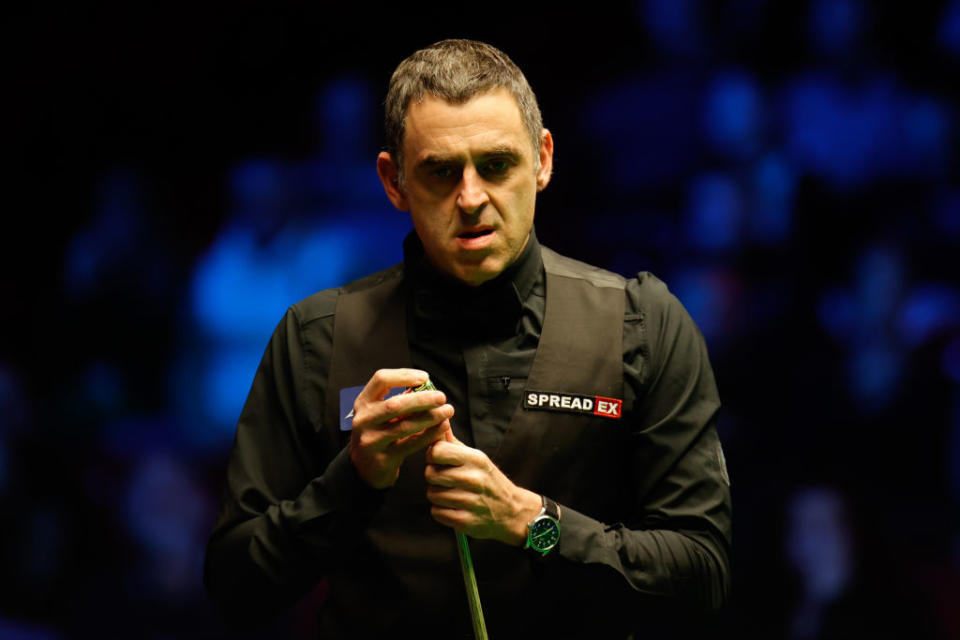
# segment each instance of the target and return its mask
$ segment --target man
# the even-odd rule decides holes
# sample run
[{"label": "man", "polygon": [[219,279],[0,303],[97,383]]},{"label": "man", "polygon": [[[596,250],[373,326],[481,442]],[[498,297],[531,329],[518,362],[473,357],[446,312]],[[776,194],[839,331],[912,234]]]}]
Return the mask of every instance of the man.
[{"label": "man", "polygon": [[[291,307],[269,343],[239,421],[224,503],[208,548],[205,578],[212,597],[232,619],[270,615],[326,578],[329,592],[319,618],[322,637],[402,636],[470,637],[470,623],[453,531],[470,539],[487,628],[494,639],[553,632],[563,637],[623,637],[670,617],[718,610],[727,595],[730,516],[728,482],[713,422],[719,403],[703,340],[681,305],[648,273],[625,279],[541,248],[532,229],[536,195],[551,179],[553,145],[527,81],[505,54],[483,43],[450,39],[414,53],[393,73],[386,103],[388,149],[377,158],[377,170],[390,202],[411,215],[415,231],[406,239],[404,263],[339,289],[323,291]],[[439,390],[387,394],[423,384],[429,377]]]}]

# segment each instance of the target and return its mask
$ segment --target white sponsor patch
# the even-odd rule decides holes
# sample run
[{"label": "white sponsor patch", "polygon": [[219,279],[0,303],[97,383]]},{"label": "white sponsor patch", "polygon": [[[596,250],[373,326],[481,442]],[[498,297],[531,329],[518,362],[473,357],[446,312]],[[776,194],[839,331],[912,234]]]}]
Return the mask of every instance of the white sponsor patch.
[{"label": "white sponsor patch", "polygon": [[542,410],[594,415],[607,418],[620,419],[622,410],[622,400],[601,396],[589,396],[577,394],[550,392],[542,392],[529,390],[524,393],[524,408],[530,410]]}]

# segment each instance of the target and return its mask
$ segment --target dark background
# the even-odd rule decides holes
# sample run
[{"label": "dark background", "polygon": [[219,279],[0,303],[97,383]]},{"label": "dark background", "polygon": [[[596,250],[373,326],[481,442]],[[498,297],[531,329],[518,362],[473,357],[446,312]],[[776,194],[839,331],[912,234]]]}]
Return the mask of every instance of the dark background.
[{"label": "dark background", "polygon": [[[719,425],[730,469],[735,511],[734,596],[717,632],[720,637],[960,637],[960,267],[960,190],[957,183],[960,67],[960,1],[914,3],[645,0],[532,11],[517,3],[408,11],[371,6],[104,3],[93,9],[52,5],[20,10],[5,19],[5,146],[9,162],[0,310],[0,638],[131,637],[227,637],[201,591],[202,550],[215,515],[234,423],[263,347],[287,304],[396,261],[409,221],[390,207],[375,176],[383,96],[392,68],[411,51],[446,37],[475,37],[502,48],[526,71],[556,142],[555,177],[537,204],[537,232],[544,245],[626,275],[649,269],[667,282],[694,317],[707,339],[725,407]],[[309,637],[312,596],[270,632]]]}]

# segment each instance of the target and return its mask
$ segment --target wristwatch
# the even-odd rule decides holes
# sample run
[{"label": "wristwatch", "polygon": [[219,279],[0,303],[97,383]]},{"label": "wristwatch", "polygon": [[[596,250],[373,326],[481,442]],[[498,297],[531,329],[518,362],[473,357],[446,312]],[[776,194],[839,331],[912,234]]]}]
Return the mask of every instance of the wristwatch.
[{"label": "wristwatch", "polygon": [[545,496],[541,496],[543,505],[541,511],[531,522],[527,523],[527,537],[524,549],[531,549],[545,556],[558,544],[560,537],[560,508],[553,500]]}]

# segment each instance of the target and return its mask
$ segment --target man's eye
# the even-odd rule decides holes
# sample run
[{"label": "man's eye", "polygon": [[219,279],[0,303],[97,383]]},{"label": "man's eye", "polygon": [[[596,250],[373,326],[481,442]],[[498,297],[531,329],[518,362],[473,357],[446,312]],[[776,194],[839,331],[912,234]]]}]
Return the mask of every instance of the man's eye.
[{"label": "man's eye", "polygon": [[498,159],[494,159],[486,161],[482,166],[482,172],[484,175],[493,176],[502,175],[508,171],[510,165],[506,160]]},{"label": "man's eye", "polygon": [[432,175],[437,178],[442,180],[446,180],[455,177],[455,171],[453,167],[447,166],[439,166],[432,171]]}]

